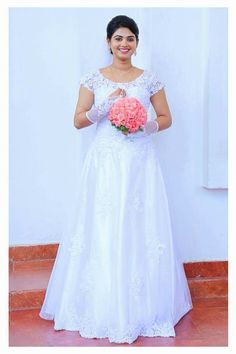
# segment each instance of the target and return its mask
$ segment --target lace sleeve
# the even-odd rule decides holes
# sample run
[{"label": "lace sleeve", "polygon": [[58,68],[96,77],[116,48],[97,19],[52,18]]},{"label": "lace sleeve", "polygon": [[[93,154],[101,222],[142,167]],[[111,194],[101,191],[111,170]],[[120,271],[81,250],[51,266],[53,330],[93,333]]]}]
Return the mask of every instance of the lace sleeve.
[{"label": "lace sleeve", "polygon": [[89,91],[94,92],[93,77],[94,76],[90,73],[89,73],[85,75],[80,79],[80,85],[83,85],[83,87],[87,88]]},{"label": "lace sleeve", "polygon": [[151,81],[149,86],[149,90],[150,96],[154,95],[156,93],[160,90],[165,87],[165,83],[164,85],[163,83],[159,81],[158,77],[156,75],[152,75]]}]

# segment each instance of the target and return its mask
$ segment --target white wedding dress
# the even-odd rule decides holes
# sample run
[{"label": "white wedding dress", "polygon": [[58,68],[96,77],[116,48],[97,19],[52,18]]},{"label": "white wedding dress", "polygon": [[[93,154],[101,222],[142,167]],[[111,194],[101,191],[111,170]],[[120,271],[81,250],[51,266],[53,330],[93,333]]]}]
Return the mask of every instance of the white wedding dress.
[{"label": "white wedding dress", "polygon": [[[55,262],[48,285],[40,316],[47,320],[54,320],[54,330],[62,330],[79,331],[80,335],[87,338],[108,338],[109,342],[124,343],[131,343],[139,336],[153,337],[158,336],[168,337],[175,336],[174,325],[193,307],[190,293],[183,266],[176,253],[174,245],[165,186],[158,158],[158,153],[150,136],[139,136],[134,133],[126,136],[116,129],[106,117],[97,124],[95,138],[89,148],[85,159],[78,184],[77,207],[72,211],[73,221],[70,233],[61,240]],[[125,89],[127,97],[136,97],[148,111],[150,103],[150,97],[165,86],[158,81],[157,75],[145,70],[136,80],[126,83],[116,83],[104,77],[98,69],[84,77],[80,83],[94,93],[96,106],[118,87]]]}]

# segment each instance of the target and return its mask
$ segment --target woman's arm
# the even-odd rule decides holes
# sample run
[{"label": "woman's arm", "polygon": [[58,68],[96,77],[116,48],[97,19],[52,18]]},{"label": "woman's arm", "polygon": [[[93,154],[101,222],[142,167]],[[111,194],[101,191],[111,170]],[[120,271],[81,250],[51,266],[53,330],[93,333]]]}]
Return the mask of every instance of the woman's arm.
[{"label": "woman's arm", "polygon": [[122,89],[118,88],[113,92],[98,106],[91,109],[94,101],[94,94],[88,89],[81,86],[80,89],[79,96],[74,116],[74,126],[78,129],[86,127],[98,121],[108,114],[110,108],[114,101],[119,98],[122,91]]},{"label": "woman's arm", "polygon": [[162,130],[166,129],[170,127],[172,123],[172,118],[170,110],[167,101],[165,93],[164,88],[160,90],[155,94],[151,96],[150,100],[156,113],[157,117],[156,119],[159,125],[159,131]]},{"label": "woman's arm", "polygon": [[89,126],[93,124],[86,116],[86,112],[89,111],[93,104],[94,100],[94,94],[86,88],[81,85],[80,87],[78,100],[77,103],[74,116],[74,124],[75,128],[80,129]]}]

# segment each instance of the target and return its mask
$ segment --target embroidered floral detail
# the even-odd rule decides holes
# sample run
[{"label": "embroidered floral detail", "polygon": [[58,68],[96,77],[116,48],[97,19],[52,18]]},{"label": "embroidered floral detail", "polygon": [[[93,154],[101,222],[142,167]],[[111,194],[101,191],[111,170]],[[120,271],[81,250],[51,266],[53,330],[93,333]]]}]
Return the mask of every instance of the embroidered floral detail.
[{"label": "embroidered floral detail", "polygon": [[157,237],[157,235],[154,236],[149,238],[147,244],[147,252],[149,257],[151,261],[156,261],[158,264],[160,261],[160,259],[163,254],[166,247],[165,244],[161,243]]},{"label": "embroidered floral detail", "polygon": [[82,85],[86,88],[92,92],[94,91],[93,86],[94,86],[94,82],[96,75],[93,74],[95,73],[88,73],[81,78],[80,83]]},{"label": "embroidered floral detail", "polygon": [[102,88],[103,90],[107,88],[112,88],[116,89],[118,87],[128,90],[134,88],[139,87],[143,87],[148,91],[151,96],[157,92],[166,86],[161,82],[156,74],[146,70],[136,79],[129,82],[123,83],[117,83],[112,81],[108,79],[103,75],[101,74],[99,70],[96,70],[91,72],[84,75],[80,81],[82,85],[94,93],[94,90]]},{"label": "embroidered floral detail", "polygon": [[100,161],[104,161],[109,158],[116,158],[120,159],[121,157],[122,152],[123,148],[122,146],[118,146],[117,142],[108,146],[106,142],[105,144],[100,143],[96,149],[97,154],[99,155],[99,159]]},{"label": "embroidered floral detail", "polygon": [[68,321],[64,324],[58,326],[53,327],[58,330],[66,328],[70,330],[79,331],[81,337],[88,338],[108,338],[110,343],[133,343],[139,336],[152,337],[160,336],[161,337],[175,337],[175,332],[173,324],[169,321],[163,322],[161,323],[157,320],[150,322],[150,324],[143,325],[131,324],[127,324],[127,328],[123,330],[111,324],[107,325],[103,324],[98,328],[95,328],[94,318],[87,313],[81,316],[76,313],[76,308],[71,306],[70,306],[68,310]]},{"label": "embroidered floral detail", "polygon": [[133,200],[132,205],[135,210],[141,212],[143,211],[143,202],[140,197],[136,195]]},{"label": "embroidered floral detail", "polygon": [[135,298],[140,296],[143,295],[144,285],[144,281],[142,276],[137,272],[136,272],[133,277],[130,285],[131,295]]},{"label": "embroidered floral detail", "polygon": [[168,337],[172,336],[175,337],[175,331],[173,325],[170,321],[161,323],[159,321],[155,321],[149,328],[143,328],[140,335],[151,337],[155,336]]}]

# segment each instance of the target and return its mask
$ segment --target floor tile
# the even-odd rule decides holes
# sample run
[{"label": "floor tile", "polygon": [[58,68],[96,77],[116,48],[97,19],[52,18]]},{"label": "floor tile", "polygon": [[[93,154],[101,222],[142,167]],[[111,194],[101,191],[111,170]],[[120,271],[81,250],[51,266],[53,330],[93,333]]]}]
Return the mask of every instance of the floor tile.
[{"label": "floor tile", "polygon": [[53,326],[54,322],[45,320],[39,317],[39,310],[33,310],[15,311],[11,312],[9,316],[10,321],[9,346],[80,346],[84,347],[89,346],[93,347],[100,346],[122,346],[126,347],[135,346],[160,346],[164,347],[169,346],[171,347],[176,346],[227,346],[228,341],[227,326],[228,328],[227,313],[227,299],[194,299],[193,304],[194,308],[181,319],[175,327],[176,337],[171,337],[167,338],[161,337],[138,337],[136,341],[131,344],[121,344],[111,343],[107,339],[89,339],[81,337],[78,331],[55,331]]}]

